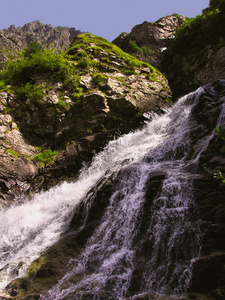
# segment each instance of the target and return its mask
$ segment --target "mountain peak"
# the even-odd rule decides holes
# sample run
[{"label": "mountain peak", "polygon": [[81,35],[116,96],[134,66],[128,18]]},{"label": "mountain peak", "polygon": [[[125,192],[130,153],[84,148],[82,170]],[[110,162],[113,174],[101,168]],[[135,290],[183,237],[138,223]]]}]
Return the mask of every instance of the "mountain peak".
[{"label": "mountain peak", "polygon": [[74,28],[62,27],[57,27],[55,28],[49,24],[43,24],[38,20],[25,24],[23,27],[15,27],[15,25],[11,25],[8,29],[4,29],[0,31],[0,41],[1,47],[0,60],[6,60],[8,55],[4,52],[8,52],[8,54],[12,54],[14,52],[22,49],[28,47],[30,43],[34,41],[39,43],[44,48],[50,45],[58,50],[64,48],[68,48],[73,38],[84,32],[82,32]]}]

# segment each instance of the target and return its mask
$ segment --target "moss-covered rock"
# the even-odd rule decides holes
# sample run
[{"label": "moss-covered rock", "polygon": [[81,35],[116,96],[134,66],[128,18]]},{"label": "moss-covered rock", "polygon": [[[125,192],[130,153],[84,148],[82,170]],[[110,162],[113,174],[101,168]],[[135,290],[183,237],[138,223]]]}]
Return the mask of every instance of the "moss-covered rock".
[{"label": "moss-covered rock", "polygon": [[[109,140],[119,134],[123,134],[139,127],[144,120],[143,113],[148,111],[161,112],[164,107],[170,105],[171,93],[165,78],[160,72],[153,67],[124,52],[118,47],[104,39],[87,33],[75,38],[67,51],[58,53],[53,50],[46,50],[30,51],[28,55],[22,53],[18,61],[10,60],[6,63],[4,71],[0,74],[2,95],[1,100],[3,119],[8,114],[12,124],[16,124],[17,131],[20,135],[33,150],[32,155],[25,150],[21,151],[12,147],[6,153],[7,159],[14,154],[13,159],[27,161],[33,166],[34,170],[32,182],[35,189],[40,182],[46,188],[63,179],[75,176],[84,161],[89,161],[95,153],[101,150]],[[11,128],[1,127],[4,132]],[[1,161],[9,162],[5,158]]]}]

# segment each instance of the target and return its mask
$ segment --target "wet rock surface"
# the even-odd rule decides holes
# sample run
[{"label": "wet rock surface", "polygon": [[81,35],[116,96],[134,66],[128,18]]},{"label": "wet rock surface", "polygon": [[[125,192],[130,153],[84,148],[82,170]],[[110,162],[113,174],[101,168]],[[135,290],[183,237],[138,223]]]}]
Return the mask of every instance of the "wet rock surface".
[{"label": "wet rock surface", "polygon": [[[225,222],[224,215],[225,211],[224,198],[225,187],[219,179],[213,179],[214,172],[221,167],[220,161],[225,157],[221,150],[221,140],[214,132],[206,148],[202,151],[199,163],[189,170],[192,183],[197,212],[197,216],[193,216],[193,226],[200,226],[201,238],[201,255],[193,261],[193,273],[191,285],[186,296],[182,296],[182,299],[224,299],[225,293],[224,270],[225,258],[224,245]],[[70,229],[60,241],[54,245],[32,264],[25,278],[11,283],[8,290],[14,292],[16,299],[26,299],[32,295],[38,295],[38,291],[44,292],[60,278],[65,270],[65,266],[69,259],[77,256],[84,247],[87,240],[99,225],[102,216],[108,204],[109,197],[113,194],[115,185],[132,171],[125,169],[118,174],[114,174],[106,180],[100,181],[96,187],[90,191],[86,198],[82,201],[76,209],[72,220]],[[170,295],[159,298],[154,295],[141,292],[142,269],[146,268],[146,259],[150,256],[151,248],[146,232],[151,220],[152,201],[161,191],[163,182],[167,175],[165,171],[151,173],[146,184],[146,200],[142,212],[142,220],[138,223],[139,233],[134,242],[138,246],[136,266],[130,284],[129,292],[133,299],[166,299],[170,299]],[[193,113],[190,122],[191,135],[190,148],[191,156],[198,143],[199,136],[204,136],[209,134],[215,126],[219,115],[218,107],[224,103],[225,87],[224,79],[206,86],[199,103],[193,107]],[[212,121],[202,126],[205,121],[213,115]],[[220,125],[224,126],[224,118],[220,120]],[[32,273],[32,285],[29,278]],[[74,277],[75,281],[80,279]]]},{"label": "wet rock surface", "polygon": [[224,67],[225,44],[224,38],[221,36],[220,42],[216,44],[210,45],[203,45],[201,49],[187,48],[187,52],[175,56],[173,53],[171,57],[171,52],[166,53],[162,65],[158,68],[162,71],[165,72],[170,83],[170,85],[176,98],[186,94],[205,84],[212,82],[217,79],[225,78]]}]

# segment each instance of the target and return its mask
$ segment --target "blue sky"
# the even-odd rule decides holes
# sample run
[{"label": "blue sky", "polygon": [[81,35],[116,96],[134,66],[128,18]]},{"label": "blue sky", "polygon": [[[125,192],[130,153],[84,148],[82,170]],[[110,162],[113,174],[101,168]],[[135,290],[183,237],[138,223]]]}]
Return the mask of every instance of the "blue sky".
[{"label": "blue sky", "polygon": [[0,30],[8,27],[13,24],[17,27],[33,21],[38,20],[45,24],[51,24],[53,27],[60,26],[74,27],[82,31],[87,31],[99,36],[101,36],[111,41],[119,35],[122,31],[130,32],[135,25],[143,23],[144,21],[153,22],[164,16],[174,13],[178,13],[184,16],[193,17],[201,13],[202,9],[207,8],[210,0],[115,0],[111,1],[103,0],[18,0],[1,0],[1,7]]}]

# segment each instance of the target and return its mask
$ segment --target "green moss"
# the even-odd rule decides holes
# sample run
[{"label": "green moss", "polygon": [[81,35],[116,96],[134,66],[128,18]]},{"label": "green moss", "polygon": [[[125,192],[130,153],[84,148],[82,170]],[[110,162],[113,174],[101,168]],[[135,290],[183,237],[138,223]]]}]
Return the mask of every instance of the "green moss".
[{"label": "green moss", "polygon": [[125,86],[129,87],[129,86],[124,79],[118,76],[110,76],[110,78],[114,79],[120,82]]},{"label": "green moss", "polygon": [[89,128],[87,128],[87,133],[92,134],[94,132]]},{"label": "green moss", "polygon": [[98,74],[93,74],[92,79],[94,84],[99,86],[100,85],[101,85],[106,81],[108,77],[100,73],[96,73]]},{"label": "green moss", "polygon": [[5,150],[11,155],[16,158],[20,157],[24,157],[30,159],[31,159],[30,156],[26,155],[27,154],[22,154],[10,149]]},{"label": "green moss", "polygon": [[72,98],[74,102],[74,104],[76,104],[80,102],[81,98],[84,94],[85,93],[74,93],[72,97]]},{"label": "green moss", "polygon": [[69,146],[76,143],[75,141],[67,141],[66,144],[66,151],[70,150],[69,149]]},{"label": "green moss", "polygon": [[[103,38],[95,36],[89,33],[81,35],[74,39],[72,46],[67,52],[72,59],[71,55],[76,55],[76,51],[81,51],[81,49],[87,51],[85,52],[90,52],[92,49],[91,53],[94,57],[103,61],[105,60],[108,63],[109,60],[103,56],[103,59],[101,56],[102,52],[105,52],[122,60],[124,60],[127,65],[126,69],[122,66],[121,68],[124,74],[134,74],[136,68],[146,67],[147,65],[150,69],[154,68],[150,66],[150,65],[139,60],[135,57],[125,52],[115,45],[109,42]],[[99,68],[102,66],[97,64],[95,66],[86,59],[86,61],[78,64],[85,68],[90,67]],[[135,46],[134,42],[130,44],[132,44],[134,49],[139,50],[138,46]],[[91,42],[92,46],[89,46]]]},{"label": "green moss", "polygon": [[59,100],[57,104],[56,103],[56,107],[57,107],[59,112],[61,112],[61,110],[69,110],[70,109],[70,105],[64,101],[60,99]]},{"label": "green moss", "polygon": [[40,153],[34,156],[33,159],[34,161],[39,163],[41,167],[44,167],[46,165],[53,164],[55,159],[58,154],[58,151],[52,151],[51,149],[48,149],[44,150]]},{"label": "green moss", "polygon": [[138,118],[143,117],[143,113],[141,112],[137,112],[135,116],[135,118]]},{"label": "green moss", "polygon": [[151,74],[150,73],[149,80],[152,81],[157,81],[158,79],[157,74],[155,73]]},{"label": "green moss", "polygon": [[149,84],[149,88],[155,91],[156,89],[156,87]]}]

